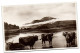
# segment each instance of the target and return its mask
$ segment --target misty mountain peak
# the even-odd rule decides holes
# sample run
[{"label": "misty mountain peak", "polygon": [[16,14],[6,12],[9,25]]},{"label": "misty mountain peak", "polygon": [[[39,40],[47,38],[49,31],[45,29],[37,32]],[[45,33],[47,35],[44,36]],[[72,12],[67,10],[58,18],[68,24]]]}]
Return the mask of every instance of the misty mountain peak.
[{"label": "misty mountain peak", "polygon": [[31,22],[34,23],[42,22],[54,19],[55,19],[57,18],[49,17],[43,17],[43,18],[39,20],[35,20]]}]

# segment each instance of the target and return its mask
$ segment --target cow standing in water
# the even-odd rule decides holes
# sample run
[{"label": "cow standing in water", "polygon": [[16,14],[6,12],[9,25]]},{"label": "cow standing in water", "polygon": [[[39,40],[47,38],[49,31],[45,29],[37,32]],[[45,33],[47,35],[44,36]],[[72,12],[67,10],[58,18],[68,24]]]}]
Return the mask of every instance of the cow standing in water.
[{"label": "cow standing in water", "polygon": [[70,47],[71,43],[71,36],[69,32],[63,32],[64,37],[65,36],[67,44],[67,45],[65,46]]},{"label": "cow standing in water", "polygon": [[38,38],[37,34],[36,36],[34,36],[22,37],[19,38],[19,43],[23,44],[25,46],[30,46],[30,50],[31,48],[32,50],[35,43],[38,39]]},{"label": "cow standing in water", "polygon": [[52,47],[52,43],[53,33],[49,33],[51,34],[47,34],[47,38],[49,42],[49,47]]},{"label": "cow standing in water", "polygon": [[42,43],[42,47],[43,45],[44,43],[45,45],[46,38],[47,38],[45,34],[43,34],[41,35]]},{"label": "cow standing in water", "polygon": [[42,43],[42,47],[43,45],[44,43],[45,45],[45,41],[49,41],[49,47],[52,47],[52,41],[53,33],[48,33],[50,34],[43,34],[41,35]]},{"label": "cow standing in water", "polygon": [[75,37],[75,32],[70,32],[72,33],[68,32],[63,32],[64,37],[65,36],[67,44],[67,47],[74,46],[75,46],[75,41],[76,35]]},{"label": "cow standing in water", "polygon": [[74,46],[77,46],[75,41],[76,37],[76,33],[74,32],[71,33],[72,39],[72,43],[70,43]]}]

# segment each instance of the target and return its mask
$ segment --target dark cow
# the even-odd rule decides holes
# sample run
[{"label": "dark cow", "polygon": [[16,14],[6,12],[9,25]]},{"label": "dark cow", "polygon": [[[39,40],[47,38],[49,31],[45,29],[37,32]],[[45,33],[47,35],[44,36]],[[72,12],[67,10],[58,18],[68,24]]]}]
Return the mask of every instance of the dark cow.
[{"label": "dark cow", "polygon": [[52,44],[53,33],[49,33],[48,35],[47,33],[47,38],[49,42],[49,45],[51,48]]},{"label": "dark cow", "polygon": [[75,44],[75,32],[63,32],[64,37],[65,36],[67,44],[67,48],[68,47],[72,46],[72,42],[74,41],[74,46]]},{"label": "dark cow", "polygon": [[24,45],[23,45],[19,43],[15,43],[9,42],[10,43],[6,43],[7,48],[5,49],[10,50],[23,50],[24,49]]},{"label": "dark cow", "polygon": [[23,44],[25,46],[30,46],[30,49],[32,49],[35,42],[36,41],[38,40],[38,36],[29,36],[27,37],[20,37],[19,39],[19,43]]},{"label": "dark cow", "polygon": [[36,34],[34,37],[35,41],[39,40],[38,39],[38,36]]},{"label": "dark cow", "polygon": [[50,34],[43,34],[41,35],[42,41],[42,45],[44,43],[45,45],[45,41],[49,41],[49,46],[52,46],[52,39],[53,33],[48,33]]},{"label": "dark cow", "polygon": [[70,47],[72,41],[72,37],[69,32],[66,36],[67,46],[68,47]]},{"label": "dark cow", "polygon": [[42,43],[43,44],[44,43],[45,44],[46,39],[46,35],[44,34],[41,35]]},{"label": "dark cow", "polygon": [[74,45],[75,45],[76,33],[74,32],[71,33],[72,39],[72,40],[71,44]]},{"label": "dark cow", "polygon": [[72,39],[75,39],[76,38],[76,34],[77,33],[73,32],[70,34],[72,35]]}]

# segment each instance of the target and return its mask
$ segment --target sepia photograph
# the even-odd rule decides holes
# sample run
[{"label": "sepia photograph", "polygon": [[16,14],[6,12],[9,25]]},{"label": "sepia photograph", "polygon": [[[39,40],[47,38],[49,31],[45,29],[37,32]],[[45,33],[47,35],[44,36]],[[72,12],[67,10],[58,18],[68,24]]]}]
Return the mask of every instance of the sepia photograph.
[{"label": "sepia photograph", "polygon": [[58,48],[73,48],[78,47],[77,40],[77,16],[76,7],[76,3],[64,2],[66,3],[51,3],[37,4],[33,4],[17,5],[12,5],[2,6],[2,10],[3,26],[4,39],[5,51],[7,51],[24,50],[28,51],[26,50],[42,49],[51,49],[55,48],[53,49]]}]

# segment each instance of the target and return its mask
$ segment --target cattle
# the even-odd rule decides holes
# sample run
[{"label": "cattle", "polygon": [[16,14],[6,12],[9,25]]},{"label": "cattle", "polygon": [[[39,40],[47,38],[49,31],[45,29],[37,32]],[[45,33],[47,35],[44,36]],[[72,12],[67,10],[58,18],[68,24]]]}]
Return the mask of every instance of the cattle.
[{"label": "cattle", "polygon": [[53,33],[49,33],[48,35],[47,33],[47,38],[49,42],[49,45],[51,48],[52,44]]},{"label": "cattle", "polygon": [[26,37],[20,37],[19,39],[19,43],[23,44],[25,46],[30,46],[30,49],[33,49],[33,46],[36,40],[37,41],[38,40],[38,36],[30,36]]},{"label": "cattle", "polygon": [[35,41],[39,40],[38,39],[38,36],[36,34],[34,37]]},{"label": "cattle", "polygon": [[73,41],[75,46],[75,41],[76,35],[75,37],[75,32],[63,32],[64,37],[65,36],[67,44],[67,48],[68,47],[72,46],[72,42],[73,44]]},{"label": "cattle", "polygon": [[44,43],[45,45],[46,38],[45,34],[42,34],[41,37],[42,41],[42,45]]},{"label": "cattle", "polygon": [[76,33],[74,32],[71,33],[72,37],[72,43],[70,44],[75,45]]},{"label": "cattle", "polygon": [[71,37],[73,37],[69,34],[71,33],[66,34],[66,35],[67,47],[69,47],[70,46],[72,41]]},{"label": "cattle", "polygon": [[41,36],[42,42],[42,47],[44,42],[45,45],[45,41],[49,41],[49,46],[52,46],[52,39],[53,33],[50,33],[46,34],[42,34]]},{"label": "cattle", "polygon": [[9,42],[10,43],[6,43],[6,47],[7,45],[6,49],[9,50],[23,50],[24,49],[24,45],[23,45],[19,43],[15,43]]}]

